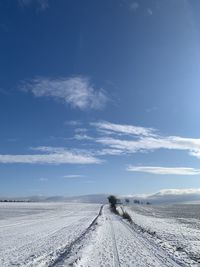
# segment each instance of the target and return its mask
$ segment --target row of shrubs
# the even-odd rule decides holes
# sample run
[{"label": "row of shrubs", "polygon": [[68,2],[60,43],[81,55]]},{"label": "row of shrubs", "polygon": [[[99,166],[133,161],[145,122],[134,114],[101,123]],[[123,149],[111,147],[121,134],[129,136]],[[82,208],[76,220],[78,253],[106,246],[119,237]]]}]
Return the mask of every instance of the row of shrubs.
[{"label": "row of shrubs", "polygon": [[131,224],[133,222],[131,217],[127,211],[123,211],[125,210],[121,207],[122,214],[121,215],[117,209],[118,199],[114,196],[112,195],[108,197],[108,200],[110,204],[110,208],[111,212],[120,216],[124,219],[128,220]]},{"label": "row of shrubs", "polygon": [[13,202],[18,202],[16,203],[20,202],[20,203],[22,202],[25,203],[23,202],[27,203],[28,201],[28,203],[32,201],[26,200],[12,200],[2,199],[4,200],[0,199],[0,202],[10,202],[8,203]]}]

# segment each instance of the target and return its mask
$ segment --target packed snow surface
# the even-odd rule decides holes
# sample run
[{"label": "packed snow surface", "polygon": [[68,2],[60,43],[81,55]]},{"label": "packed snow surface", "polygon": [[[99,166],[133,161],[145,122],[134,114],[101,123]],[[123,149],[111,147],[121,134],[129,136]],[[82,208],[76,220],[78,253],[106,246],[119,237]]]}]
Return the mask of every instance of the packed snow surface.
[{"label": "packed snow surface", "polygon": [[[0,267],[7,267],[14,266],[41,267],[45,266],[52,267],[66,266],[89,267],[96,267],[101,266],[114,267],[122,266],[155,267],[200,266],[198,259],[200,244],[199,216],[188,216],[187,208],[183,209],[180,217],[177,211],[173,211],[174,207],[169,206],[157,208],[152,206],[136,205],[123,207],[123,209],[128,211],[132,218],[133,223],[131,224],[120,216],[111,213],[108,205],[101,206],[97,204],[65,203],[0,203]],[[174,208],[179,210],[180,213],[180,208]]]},{"label": "packed snow surface", "polygon": [[86,248],[80,261],[76,266],[89,266],[93,267],[98,266],[130,266],[147,267],[145,266],[156,267],[173,267],[180,266],[176,262],[171,259],[165,252],[152,244],[145,238],[130,227],[129,223],[122,220],[119,216],[111,214],[107,206],[103,211],[103,216],[100,217],[99,224],[98,235],[94,237],[93,244],[92,244]]}]

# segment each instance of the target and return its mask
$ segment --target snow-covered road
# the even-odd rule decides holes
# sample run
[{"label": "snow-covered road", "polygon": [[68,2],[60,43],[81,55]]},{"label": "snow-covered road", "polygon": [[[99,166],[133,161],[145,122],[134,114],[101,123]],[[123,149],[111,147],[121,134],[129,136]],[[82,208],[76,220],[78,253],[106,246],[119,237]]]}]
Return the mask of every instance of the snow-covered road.
[{"label": "snow-covered road", "polygon": [[154,267],[167,267],[165,266],[171,267],[180,266],[175,262],[162,250],[155,245],[151,243],[141,235],[132,229],[129,224],[124,221],[118,216],[111,214],[108,207],[105,205],[102,215],[99,219],[99,226],[96,233],[90,238],[90,245],[85,247],[85,249],[82,253],[82,257],[76,266],[89,266],[93,267],[98,266],[111,266],[115,267],[122,266],[136,266],[147,267],[147,266]]}]

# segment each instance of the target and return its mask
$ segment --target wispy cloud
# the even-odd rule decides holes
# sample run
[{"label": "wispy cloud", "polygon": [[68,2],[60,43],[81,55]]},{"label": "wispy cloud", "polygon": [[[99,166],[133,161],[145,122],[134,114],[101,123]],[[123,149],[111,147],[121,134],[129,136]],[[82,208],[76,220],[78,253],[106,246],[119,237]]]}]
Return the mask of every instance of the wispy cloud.
[{"label": "wispy cloud", "polygon": [[153,15],[153,12],[151,8],[149,8],[148,7],[147,12],[149,15]]},{"label": "wispy cloud", "polygon": [[[31,148],[32,149],[32,153],[12,155],[6,155],[0,154],[0,163],[19,163],[42,164],[95,164],[104,162],[107,156],[121,156],[126,154],[130,154],[142,152],[152,152],[158,150],[172,150],[185,151],[191,156],[198,158],[200,158],[200,139],[176,136],[162,136],[156,129],[147,127],[141,127],[133,125],[129,125],[117,124],[105,121],[89,123],[89,127],[83,128],[74,128],[74,136],[70,138],[69,137],[71,150],[63,147],[51,147],[43,146]],[[78,139],[81,149],[77,149],[77,141]],[[160,171],[160,169],[148,169],[148,171]],[[194,170],[186,169],[187,173]],[[72,125],[76,125],[76,123],[72,123]],[[179,168],[177,171],[181,171]]]},{"label": "wispy cloud", "polygon": [[98,150],[95,151],[95,155],[101,156],[114,155],[119,155],[123,154],[123,151],[119,149],[115,149],[105,148],[104,149]]},{"label": "wispy cloud", "polygon": [[[92,125],[97,127],[97,129],[103,129],[111,131],[115,135],[109,136],[105,134],[103,137],[96,138],[96,142],[100,143],[108,148],[120,150],[123,153],[131,153],[153,151],[160,149],[177,150],[182,150],[186,151],[191,155],[200,158],[200,139],[196,138],[189,138],[177,136],[163,136],[156,133],[155,129],[151,128],[140,127],[131,125],[127,125],[115,124],[107,122],[99,122],[95,123],[92,123]],[[124,136],[129,134],[128,138]]]},{"label": "wispy cloud", "polygon": [[158,111],[158,107],[154,106],[152,107],[148,108],[147,107],[146,112],[149,113]]},{"label": "wispy cloud", "polygon": [[89,109],[100,109],[104,107],[108,99],[106,95],[104,90],[101,89],[97,90],[91,82],[89,78],[80,76],[75,77],[64,77],[56,79],[42,78],[37,78],[32,80],[28,82],[23,82],[22,89],[25,91],[30,91],[37,97],[51,97],[55,99],[60,100],[64,103],[68,104],[74,108],[78,108],[82,110]]},{"label": "wispy cloud", "polygon": [[85,128],[77,128],[73,130],[78,134],[82,134],[87,132],[88,130]]},{"label": "wispy cloud", "polygon": [[68,126],[81,126],[81,122],[77,120],[71,120],[69,121],[65,121],[64,124]]},{"label": "wispy cloud", "polygon": [[32,0],[18,0],[18,3],[23,6],[28,6],[29,5],[34,1]]},{"label": "wispy cloud", "polygon": [[137,2],[133,2],[130,4],[130,8],[132,11],[136,11],[139,7],[139,3]]},{"label": "wispy cloud", "polygon": [[153,174],[164,175],[199,175],[200,173],[200,169],[191,168],[185,167],[167,167],[149,166],[134,166],[130,165],[129,167],[128,165],[127,171],[134,172],[140,172]]},{"label": "wispy cloud", "polygon": [[150,136],[154,135],[154,131],[156,131],[152,128],[148,128],[136,126],[130,125],[118,124],[112,123],[105,121],[100,121],[102,122],[92,123],[91,124],[91,125],[97,127],[98,129],[111,131],[116,133],[123,134],[139,135],[144,136]]},{"label": "wispy cloud", "polygon": [[81,178],[86,177],[84,175],[76,174],[67,174],[69,175],[64,175],[63,177],[68,179]]},{"label": "wispy cloud", "polygon": [[42,182],[47,182],[48,180],[48,178],[41,177],[40,179],[39,177],[39,181]]},{"label": "wispy cloud", "polygon": [[22,7],[27,7],[33,4],[36,4],[40,10],[44,10],[48,8],[49,6],[49,0],[18,0],[19,5]]},{"label": "wispy cloud", "polygon": [[57,165],[62,164],[96,164],[101,163],[101,160],[95,157],[88,153],[88,154],[75,151],[70,151],[63,149],[65,148],[44,147],[38,147],[33,149],[37,151],[44,152],[39,154],[9,155],[0,155],[0,163],[8,164],[9,163],[15,163],[34,164],[53,164]]},{"label": "wispy cloud", "polygon": [[93,140],[94,138],[90,136],[89,136],[86,134],[76,134],[74,137],[74,139],[82,141],[83,140]]},{"label": "wispy cloud", "polygon": [[121,150],[127,153],[132,153],[150,151],[154,151],[159,149],[178,150],[183,150],[188,151],[190,155],[200,158],[200,139],[186,138],[178,137],[176,136],[162,137],[156,136],[158,137],[142,137],[137,140],[123,140],[109,137],[99,138],[96,141],[112,148]]}]

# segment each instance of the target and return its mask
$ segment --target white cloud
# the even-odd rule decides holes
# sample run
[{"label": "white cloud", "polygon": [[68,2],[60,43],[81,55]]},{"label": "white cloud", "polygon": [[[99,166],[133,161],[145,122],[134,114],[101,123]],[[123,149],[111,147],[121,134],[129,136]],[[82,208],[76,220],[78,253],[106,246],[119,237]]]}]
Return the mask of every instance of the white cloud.
[{"label": "white cloud", "polygon": [[191,151],[190,154],[191,155],[200,159],[200,150],[198,151]]},{"label": "white cloud", "polygon": [[[163,149],[168,150],[186,151],[190,155],[200,158],[200,139],[196,138],[191,138],[176,136],[162,136],[153,128],[140,127],[132,125],[128,125],[116,124],[104,121],[89,123],[96,129],[90,128],[74,128],[75,133],[74,137],[68,139],[70,142],[71,149],[69,151],[63,147],[49,147],[43,146],[31,148],[33,153],[22,155],[0,155],[0,163],[20,163],[43,164],[92,164],[105,162],[103,157],[110,156],[121,156],[125,154],[129,154],[141,152],[150,152]],[[76,145],[78,143],[73,140],[79,140],[84,147],[84,149],[75,149],[73,146],[73,141]],[[70,122],[70,124],[76,126],[77,122]],[[184,170],[189,174],[190,169]],[[181,171],[179,168],[175,171]],[[97,158],[102,156],[102,159]],[[154,169],[154,172],[159,170]],[[196,174],[193,171],[192,174]]]},{"label": "white cloud", "polygon": [[75,139],[80,141],[85,140],[93,140],[94,138],[85,134],[76,134],[74,137]]},{"label": "white cloud", "polygon": [[167,195],[183,195],[198,194],[200,195],[200,188],[190,188],[188,189],[163,189],[156,193],[154,194],[158,196],[158,195],[162,196]]},{"label": "white cloud", "polygon": [[137,2],[132,2],[130,5],[131,10],[136,11],[139,7],[139,3]]},{"label": "white cloud", "polygon": [[148,8],[147,11],[147,12],[149,15],[153,15],[153,13],[152,9]]},{"label": "white cloud", "polygon": [[181,202],[200,201],[200,189],[198,188],[187,188],[185,189],[163,189],[156,193],[148,196],[147,200],[154,203],[172,203]]},{"label": "white cloud", "polygon": [[65,175],[62,177],[69,179],[79,178],[86,177],[84,175],[76,174],[67,174],[69,175]]},{"label": "white cloud", "polygon": [[158,111],[158,107],[154,106],[152,107],[148,108],[147,107],[146,112],[150,113],[153,112]]},{"label": "white cloud", "polygon": [[106,148],[104,149],[95,151],[95,155],[101,155],[99,156],[110,155],[118,155],[123,154],[123,151],[118,149],[112,149]]},{"label": "white cloud", "polygon": [[61,147],[57,147],[43,146],[40,146],[36,147],[31,147],[30,149],[35,151],[39,151],[47,153],[61,153],[65,152],[65,148]]},{"label": "white cloud", "polygon": [[44,182],[48,181],[48,178],[43,178],[43,177],[39,179],[40,182]]},{"label": "white cloud", "polygon": [[[183,150],[187,151],[191,155],[200,158],[200,138],[189,138],[177,136],[162,136],[156,133],[156,129],[150,128],[140,127],[132,125],[125,125],[117,124],[106,122],[99,122],[95,123],[90,123],[98,129],[108,131],[110,132],[105,134],[103,137],[96,138],[96,142],[100,143],[107,147],[111,149],[115,149],[119,150],[124,153],[134,153],[139,152],[152,151],[160,149],[177,150]],[[129,138],[125,138],[124,135],[129,135]],[[110,131],[114,136],[114,134],[117,136],[112,137]],[[119,136],[123,136],[123,138],[119,138]]]},{"label": "white cloud", "polygon": [[18,0],[18,3],[23,6],[26,6],[31,4],[33,0]]},{"label": "white cloud", "polygon": [[47,154],[35,154],[13,155],[0,155],[0,163],[14,163],[35,164],[57,164],[55,165],[64,164],[94,164],[101,163],[101,160],[95,157],[88,153],[89,154],[78,152],[72,151],[68,151],[63,148],[45,147],[36,147],[38,148],[34,148],[34,150],[39,151],[46,153]]},{"label": "white cloud", "polygon": [[43,10],[48,8],[49,6],[49,0],[37,0],[39,4],[41,9]]},{"label": "white cloud", "polygon": [[44,78],[38,78],[34,79],[29,82],[23,82],[22,90],[26,91],[30,91],[37,97],[51,97],[58,100],[62,100],[64,103],[68,104],[74,108],[78,108],[82,110],[89,109],[99,109],[103,108],[107,101],[107,97],[105,93],[102,89],[96,90],[94,86],[91,82],[89,78],[85,77],[77,76],[79,77],[63,78],[54,79]]},{"label": "white cloud", "polygon": [[138,126],[119,124],[112,123],[105,121],[101,121],[103,122],[91,123],[91,125],[96,127],[101,130],[106,130],[121,134],[137,135],[146,136],[153,136],[155,130],[152,128],[138,127]]},{"label": "white cloud", "polygon": [[80,126],[81,124],[81,122],[77,120],[72,120],[68,121],[65,121],[64,125],[65,123],[65,125],[74,126]]},{"label": "white cloud", "polygon": [[25,7],[29,6],[33,4],[36,4],[39,8],[40,10],[44,10],[48,8],[49,6],[49,0],[18,0],[18,2],[20,6]]},{"label": "white cloud", "polygon": [[200,173],[200,169],[191,168],[185,167],[167,167],[149,166],[134,166],[130,165],[127,169],[127,171],[134,172],[140,172],[153,174],[164,175],[199,175]]},{"label": "white cloud", "polygon": [[74,129],[75,132],[80,134],[81,132],[82,134],[87,132],[88,130],[85,128],[78,128]]}]

